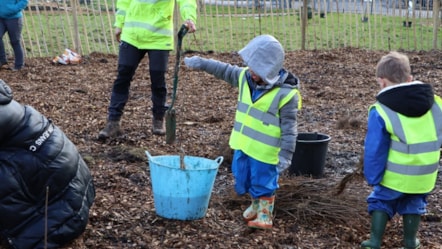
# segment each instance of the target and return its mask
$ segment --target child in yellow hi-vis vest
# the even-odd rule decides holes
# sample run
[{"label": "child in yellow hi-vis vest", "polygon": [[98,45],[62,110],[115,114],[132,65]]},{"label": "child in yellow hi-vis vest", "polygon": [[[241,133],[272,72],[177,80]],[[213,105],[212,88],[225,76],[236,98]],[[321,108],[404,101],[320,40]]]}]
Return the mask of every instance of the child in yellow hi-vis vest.
[{"label": "child in yellow hi-vis vest", "polygon": [[420,244],[417,235],[421,215],[426,212],[426,196],[435,186],[439,166],[440,152],[442,141],[442,101],[439,97],[435,96],[431,85],[417,81],[413,81],[408,56],[397,52],[391,52],[381,58],[377,65],[376,72],[377,82],[382,90],[376,96],[376,103],[371,106],[369,110],[367,135],[365,139],[364,160],[364,173],[367,183],[374,188],[367,199],[369,212],[371,216],[371,224],[370,239],[362,242],[361,248],[380,248],[387,221],[397,213],[403,217],[403,245],[405,249],[419,248]]},{"label": "child in yellow hi-vis vest", "polygon": [[269,229],[273,227],[272,214],[274,208],[275,194],[278,187],[279,174],[290,166],[296,143],[297,133],[297,113],[301,105],[301,99],[299,91],[299,78],[288,72],[283,68],[284,52],[282,45],[271,35],[261,35],[250,41],[239,53],[247,67],[241,67],[210,59],[206,59],[196,56],[184,59],[185,64],[190,68],[202,70],[224,80],[239,89],[238,94],[238,101],[235,120],[229,142],[230,147],[234,150],[232,165],[232,171],[235,178],[235,190],[237,194],[242,195],[248,193],[252,199],[251,205],[244,211],[243,216],[250,228]]}]

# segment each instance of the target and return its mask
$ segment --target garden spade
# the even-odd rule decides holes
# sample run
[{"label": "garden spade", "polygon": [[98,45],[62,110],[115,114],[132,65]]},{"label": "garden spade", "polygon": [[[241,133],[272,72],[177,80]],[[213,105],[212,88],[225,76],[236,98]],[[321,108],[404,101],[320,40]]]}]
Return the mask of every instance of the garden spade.
[{"label": "garden spade", "polygon": [[173,108],[174,103],[176,98],[176,94],[178,82],[178,75],[180,60],[182,41],[184,37],[188,30],[187,25],[183,24],[180,29],[177,35],[178,41],[177,40],[176,59],[174,73],[173,90],[171,103],[165,115],[166,123],[166,143],[171,144],[175,142],[176,136],[176,114]]}]

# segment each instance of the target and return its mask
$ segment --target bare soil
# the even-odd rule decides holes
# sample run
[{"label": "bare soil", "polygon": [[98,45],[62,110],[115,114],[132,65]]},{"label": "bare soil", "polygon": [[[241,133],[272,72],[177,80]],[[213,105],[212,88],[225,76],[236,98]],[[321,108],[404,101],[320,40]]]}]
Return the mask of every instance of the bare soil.
[{"label": "bare soil", "polygon": [[[281,178],[281,187],[277,193],[274,228],[268,231],[249,230],[240,216],[248,204],[248,199],[232,194],[233,179],[230,171],[231,151],[226,147],[233,121],[236,104],[237,90],[226,83],[202,72],[192,71],[181,64],[175,109],[177,114],[177,141],[171,145],[165,143],[165,137],[151,134],[151,94],[147,60],[143,60],[135,76],[122,124],[124,135],[104,142],[97,140],[97,134],[105,124],[111,87],[116,74],[117,56],[95,53],[83,57],[83,62],[78,65],[53,65],[50,58],[27,58],[25,69],[18,72],[0,70],[0,77],[12,87],[16,99],[23,104],[31,105],[51,119],[70,137],[86,160],[95,179],[96,199],[90,214],[90,221],[84,233],[64,248],[291,248],[358,248],[361,241],[369,237],[369,218],[366,212],[365,199],[370,189],[358,173],[358,164],[363,148],[368,107],[374,100],[379,89],[374,76],[376,63],[385,52],[348,48],[326,51],[296,51],[287,53],[285,67],[300,78],[302,85],[303,106],[299,114],[299,132],[319,132],[330,136],[323,177],[315,178],[285,174]],[[202,219],[187,221],[173,220],[160,217],[155,212],[150,173],[144,150],[155,156],[184,154],[212,159],[223,156],[224,160],[218,171],[206,216]],[[441,175],[437,185],[428,198],[428,215],[423,217],[418,236],[424,249],[442,249],[442,204]],[[436,94],[442,95],[442,51],[408,52],[415,78],[434,86]],[[400,217],[396,216],[388,223],[383,242],[383,248],[401,248],[402,225]],[[241,59],[234,53],[191,53],[240,65]],[[337,185],[348,175],[356,176],[348,181],[341,196],[333,194]],[[175,59],[172,55],[167,77],[171,94]]]}]

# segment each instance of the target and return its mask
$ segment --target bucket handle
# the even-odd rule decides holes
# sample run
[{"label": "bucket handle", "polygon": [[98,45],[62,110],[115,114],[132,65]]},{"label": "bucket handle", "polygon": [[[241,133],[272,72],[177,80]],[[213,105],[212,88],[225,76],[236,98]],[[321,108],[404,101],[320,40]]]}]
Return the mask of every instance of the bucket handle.
[{"label": "bucket handle", "polygon": [[[185,169],[184,160],[184,154],[182,154],[180,156],[180,167],[181,169]],[[153,159],[150,153],[146,150],[145,152],[147,156],[149,161],[152,161]],[[184,153],[184,151],[182,152]]]},{"label": "bucket handle", "polygon": [[150,153],[146,150],[145,153],[148,158],[149,161],[153,160],[152,159],[152,157]]},{"label": "bucket handle", "polygon": [[[224,156],[220,156],[218,157],[214,160],[218,165],[219,167],[222,163],[224,158],[222,157]],[[152,159],[152,157],[150,153],[146,150],[145,153],[149,160],[150,162]],[[183,161],[182,163],[181,161],[182,165],[184,165]],[[180,158],[181,160],[181,155]]]},{"label": "bucket handle", "polygon": [[223,159],[223,156],[218,156],[220,157],[217,157],[214,161],[218,163],[218,166],[220,166],[223,161],[224,157]]}]

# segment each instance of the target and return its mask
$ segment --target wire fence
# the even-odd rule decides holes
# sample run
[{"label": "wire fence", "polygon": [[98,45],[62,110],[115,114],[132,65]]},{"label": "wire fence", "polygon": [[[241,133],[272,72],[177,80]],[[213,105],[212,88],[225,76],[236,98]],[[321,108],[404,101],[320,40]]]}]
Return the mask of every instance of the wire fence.
[{"label": "wire fence", "polygon": [[[198,0],[198,9],[197,32],[183,40],[183,48],[189,50],[224,52],[237,51],[256,35],[263,34],[271,34],[281,41],[287,51],[303,49],[310,50],[314,49],[323,50],[345,47],[354,47],[378,50],[442,50],[442,41],[440,0],[370,0],[266,0]],[[58,55],[68,48],[83,54],[95,52],[116,54],[119,46],[114,38],[113,24],[116,7],[114,0],[55,0],[50,1],[30,0],[27,8],[24,12],[23,44],[27,57],[42,57]],[[175,27],[179,28],[182,21],[176,9]],[[12,53],[11,47],[7,46],[8,53]],[[9,42],[5,35],[5,43]]]}]

